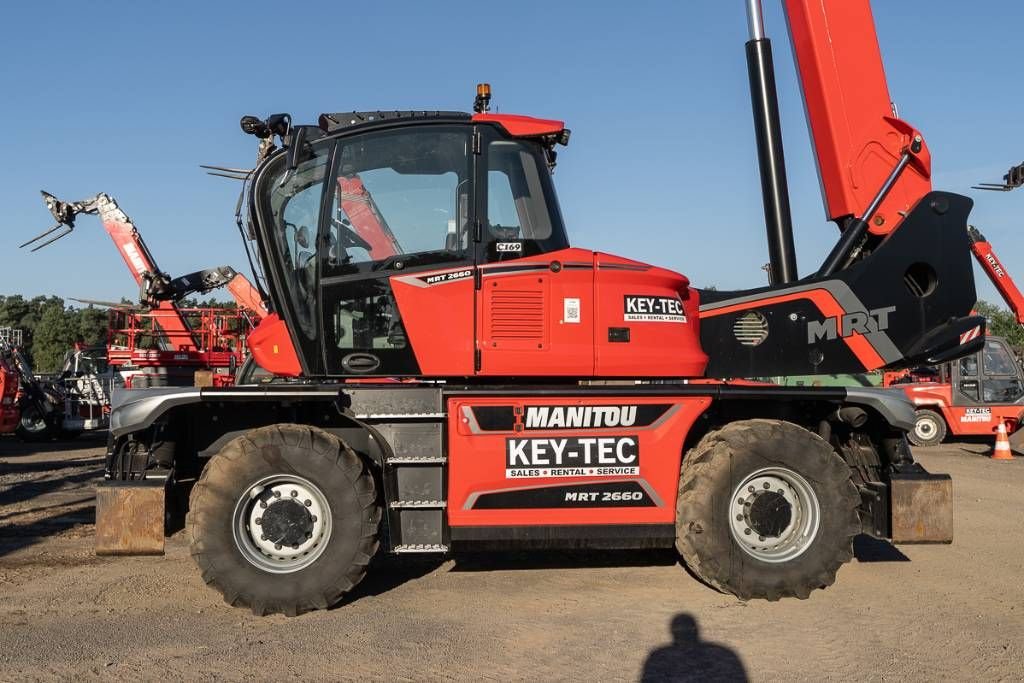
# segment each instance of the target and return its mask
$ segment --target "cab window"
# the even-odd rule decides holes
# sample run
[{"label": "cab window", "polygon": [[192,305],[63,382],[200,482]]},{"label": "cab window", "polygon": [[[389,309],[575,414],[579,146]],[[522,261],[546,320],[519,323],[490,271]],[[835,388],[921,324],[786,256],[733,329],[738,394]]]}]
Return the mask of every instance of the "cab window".
[{"label": "cab window", "polygon": [[997,403],[1014,403],[1024,395],[1024,387],[1019,379],[1016,361],[1003,344],[993,341],[988,341],[985,346],[983,352],[983,364],[986,377],[983,390],[983,401]]},{"label": "cab window", "polygon": [[984,346],[984,365],[986,375],[1017,375],[1016,364],[1010,355],[1002,345],[991,341]]},{"label": "cab window", "polygon": [[283,286],[292,305],[298,330],[309,341],[317,338],[316,309],[316,239],[322,200],[330,155],[330,144],[319,143],[312,146],[308,155],[293,172],[285,170],[283,157],[263,185],[270,189],[265,197],[272,219],[273,236],[283,277]]},{"label": "cab window", "polygon": [[425,129],[386,131],[345,138],[338,142],[336,165],[330,184],[330,218],[322,245],[325,252],[325,274],[340,274],[362,264],[377,264],[381,267],[405,267],[459,259],[466,253],[471,235],[469,221],[471,171],[468,133],[463,130],[430,127]]},{"label": "cab window", "polygon": [[487,218],[484,239],[489,261],[557,250],[568,246],[544,153],[539,144],[534,142],[500,138],[491,140],[487,146]]}]

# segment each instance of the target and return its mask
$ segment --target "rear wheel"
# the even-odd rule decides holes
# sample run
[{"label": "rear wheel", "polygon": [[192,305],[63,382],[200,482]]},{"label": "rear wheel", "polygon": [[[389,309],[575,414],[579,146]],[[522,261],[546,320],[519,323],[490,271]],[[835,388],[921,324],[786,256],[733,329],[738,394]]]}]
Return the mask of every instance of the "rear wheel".
[{"label": "rear wheel", "polygon": [[338,438],[317,428],[289,424],[258,428],[228,443],[208,464],[192,492],[187,524],[192,540],[192,554],[208,584],[220,591],[229,605],[250,607],[255,614],[282,613],[293,616],[314,609],[324,609],[337,602],[364,577],[368,563],[377,550],[381,512],[374,480],[362,459]]},{"label": "rear wheel", "polygon": [[908,439],[914,446],[936,446],[944,440],[947,432],[947,428],[944,418],[938,413],[929,409],[920,409],[916,411],[914,427],[908,434]]},{"label": "rear wheel", "polygon": [[749,420],[732,423],[707,435],[684,459],[677,505],[677,547],[689,569],[710,586],[744,599],[763,598],[771,600],[793,596],[806,599],[812,590],[833,584],[838,568],[853,557],[852,540],[861,531],[857,512],[860,502],[847,465],[825,440],[795,424],[772,420]]}]

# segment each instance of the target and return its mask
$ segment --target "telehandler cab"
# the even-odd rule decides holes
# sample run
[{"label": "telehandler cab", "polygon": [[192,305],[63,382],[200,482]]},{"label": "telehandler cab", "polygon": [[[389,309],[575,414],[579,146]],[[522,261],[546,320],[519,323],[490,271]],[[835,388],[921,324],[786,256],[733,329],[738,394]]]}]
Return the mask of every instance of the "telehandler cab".
[{"label": "telehandler cab", "polygon": [[401,554],[516,547],[678,548],[686,565],[707,584],[745,599],[801,596],[831,584],[860,532],[903,542],[951,541],[951,481],[915,465],[905,437],[914,420],[910,403],[893,392],[857,388],[785,388],[731,379],[792,373],[845,373],[939,362],[979,349],[984,320],[970,315],[975,296],[966,226],[971,200],[931,189],[929,152],[920,133],[893,114],[867,0],[784,0],[829,214],[842,234],[818,271],[797,278],[769,39],[764,38],[760,2],[748,0],[748,58],[774,284],[740,292],[698,291],[678,272],[569,245],[549,173],[569,133],[562,121],[489,113],[490,87],[480,85],[473,113],[429,111],[326,113],[313,125],[293,125],[289,116],[245,117],[241,126],[261,140],[258,167],[238,174],[248,191],[248,231],[256,245],[270,314],[248,339],[254,358],[264,369],[294,381],[219,389],[159,389],[125,393],[113,411],[106,480],[99,492],[98,551],[109,553],[161,552],[163,509],[185,504],[193,555],[205,580],[234,605],[291,615],[334,604],[362,578],[378,549]]}]

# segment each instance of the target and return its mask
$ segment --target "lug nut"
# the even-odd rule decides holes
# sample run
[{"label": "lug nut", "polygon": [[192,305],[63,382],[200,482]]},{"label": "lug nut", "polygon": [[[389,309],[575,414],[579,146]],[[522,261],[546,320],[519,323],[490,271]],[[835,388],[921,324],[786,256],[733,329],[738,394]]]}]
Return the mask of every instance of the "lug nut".
[{"label": "lug nut", "polygon": [[275,544],[275,550],[280,550],[282,549],[282,545],[280,544]]},{"label": "lug nut", "polygon": [[740,505],[744,505],[745,501],[745,499],[741,497],[737,499],[737,504]]},{"label": "lug nut", "polygon": [[744,531],[745,536],[746,535],[750,535],[752,533],[750,528],[746,528]]},{"label": "lug nut", "polygon": [[266,507],[267,509],[267,504],[265,501],[261,501],[260,503],[260,507],[265,509]]},{"label": "lug nut", "polygon": [[755,492],[755,488],[751,485],[752,486],[748,486],[748,492],[753,493]]},{"label": "lug nut", "polygon": [[737,514],[736,516],[736,520],[739,521],[743,521],[743,515],[741,514]]},{"label": "lug nut", "polygon": [[260,539],[261,541],[265,541],[267,540],[267,536],[265,535],[261,535]]},{"label": "lug nut", "polygon": [[314,515],[311,516],[311,520],[313,523],[317,522],[317,517]]},{"label": "lug nut", "polygon": [[306,499],[304,502],[304,504],[306,507],[310,507],[312,505],[312,501],[310,499]]},{"label": "lug nut", "polygon": [[292,546],[292,549],[298,551],[300,546],[297,544],[296,544]]},{"label": "lug nut", "polygon": [[766,482],[763,484],[763,488],[767,490],[770,489],[770,483]]},{"label": "lug nut", "polygon": [[293,498],[298,496],[298,492],[294,490],[292,490],[290,494]]},{"label": "lug nut", "polygon": [[280,498],[281,496],[281,492],[276,490],[273,492],[273,496],[276,498]]},{"label": "lug nut", "polygon": [[262,524],[262,518],[256,518],[255,520],[255,524],[260,525]]}]

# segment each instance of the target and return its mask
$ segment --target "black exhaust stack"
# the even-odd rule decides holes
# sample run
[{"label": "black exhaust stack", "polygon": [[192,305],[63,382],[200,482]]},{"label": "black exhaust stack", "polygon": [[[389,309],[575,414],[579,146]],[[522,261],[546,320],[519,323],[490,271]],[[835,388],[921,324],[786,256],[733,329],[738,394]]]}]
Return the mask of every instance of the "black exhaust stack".
[{"label": "black exhaust stack", "polygon": [[771,43],[765,36],[760,0],[747,0],[747,8],[750,39],[746,44],[747,59],[764,207],[769,255],[771,267],[772,284],[782,284],[795,281],[798,277],[780,121]]}]

